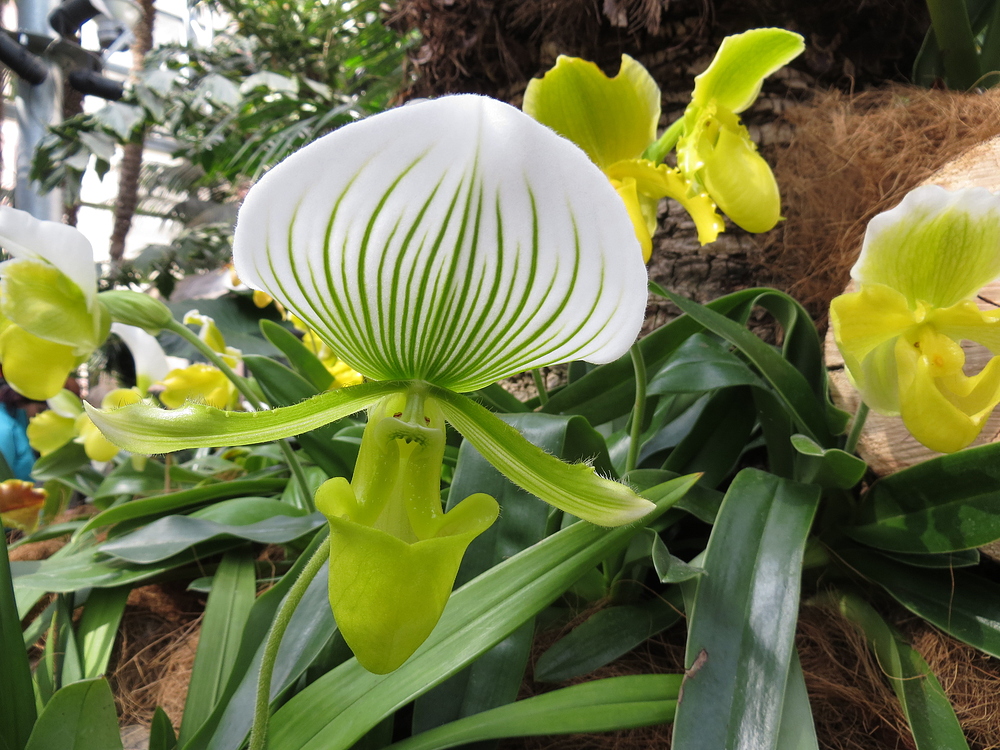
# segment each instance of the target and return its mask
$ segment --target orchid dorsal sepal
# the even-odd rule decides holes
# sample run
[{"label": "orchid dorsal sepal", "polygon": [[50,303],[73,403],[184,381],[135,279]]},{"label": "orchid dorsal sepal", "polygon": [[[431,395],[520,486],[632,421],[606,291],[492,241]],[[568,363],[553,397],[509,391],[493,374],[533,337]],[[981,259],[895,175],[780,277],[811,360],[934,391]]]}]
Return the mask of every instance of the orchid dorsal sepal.
[{"label": "orchid dorsal sepal", "polygon": [[370,380],[423,380],[459,392],[470,392],[527,369],[579,359],[597,363],[611,361],[625,353],[639,330],[644,315],[646,274],[628,214],[605,175],[575,146],[512,107],[485,97],[462,94],[409,105],[348,125],[307,146],[271,170],[248,194],[241,209],[234,242],[234,263],[243,282],[269,293],[320,337],[341,359]]}]

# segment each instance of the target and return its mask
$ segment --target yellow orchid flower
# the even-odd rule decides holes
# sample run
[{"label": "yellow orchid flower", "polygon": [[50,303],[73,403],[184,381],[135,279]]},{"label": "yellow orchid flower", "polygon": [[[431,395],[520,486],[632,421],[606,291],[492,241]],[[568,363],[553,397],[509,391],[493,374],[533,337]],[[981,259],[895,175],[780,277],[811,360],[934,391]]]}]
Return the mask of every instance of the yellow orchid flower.
[{"label": "yellow orchid flower", "polygon": [[1000,357],[993,357],[978,375],[966,376],[962,339],[979,343],[1000,355],[1000,311],[980,311],[973,299],[978,290],[1000,275],[1000,197],[980,187],[952,192],[937,186],[923,186],[909,193],[897,207],[874,218],[868,225],[862,252],[851,274],[860,285],[860,291],[839,296],[831,302],[830,317],[836,341],[844,357],[848,372],[866,404],[879,413],[901,416],[907,429],[923,444],[934,451],[953,452],[971,444],[1000,400]]},{"label": "yellow orchid flower", "polygon": [[650,258],[653,234],[657,225],[656,212],[658,201],[666,196],[680,202],[695,221],[701,244],[713,241],[724,227],[712,201],[704,191],[696,191],[678,170],[643,158],[644,151],[655,141],[660,114],[660,90],[648,71],[633,58],[623,54],[619,73],[610,79],[593,62],[560,55],[555,66],[541,78],[530,81],[525,92],[523,111],[579,146],[606,175],[625,204],[646,262]]},{"label": "yellow orchid flower", "polygon": [[302,339],[303,345],[311,351],[333,377],[331,388],[339,388],[359,384],[365,381],[363,376],[337,357],[333,351],[319,336],[297,317],[293,315],[288,315],[295,328],[303,334]]},{"label": "yellow orchid flower", "polygon": [[725,38],[708,69],[696,77],[691,102],[685,111],[681,133],[677,145],[678,167],[695,192],[705,191],[734,223],[750,232],[764,232],[774,227],[780,218],[780,197],[777,184],[769,166],[759,154],[746,128],[737,115],[747,109],[758,97],[764,79],[799,55],[804,49],[803,37],[780,28],[760,28]]},{"label": "yellow orchid flower", "polygon": [[[88,458],[93,461],[104,462],[109,461],[119,453],[120,449],[105,438],[86,413],[79,398],[67,389],[48,401],[50,409],[30,418],[27,430],[29,444],[44,457],[72,441],[82,444]],[[119,388],[108,393],[102,400],[101,409],[118,408],[140,402],[143,397],[137,389],[123,389]]]},{"label": "yellow orchid flower", "polygon": [[0,526],[18,529],[26,533],[31,533],[38,526],[39,514],[47,497],[46,491],[30,482],[17,479],[11,479],[0,482]]},{"label": "yellow orchid flower", "polygon": [[[160,401],[170,409],[180,408],[187,401],[207,404],[216,408],[231,410],[239,406],[239,393],[235,386],[220,369],[205,363],[195,363],[187,367],[172,370],[157,383],[165,388],[159,395]],[[187,313],[182,321],[186,324],[201,326],[199,337],[218,353],[227,365],[235,369],[243,359],[240,350],[226,345],[223,335],[211,317],[200,314],[196,309]]]},{"label": "yellow orchid flower", "polygon": [[180,408],[187,401],[207,404],[216,408],[232,410],[239,404],[239,395],[237,389],[221,370],[211,365],[203,363],[196,363],[187,367],[171,370],[160,383],[165,389],[158,395],[162,403],[172,409]]},{"label": "yellow orchid flower", "polygon": [[0,264],[0,356],[5,378],[15,390],[33,400],[44,400],[57,394],[72,370],[89,356],[107,337],[111,321],[109,311],[98,299],[92,246],[82,233],[70,226],[36,219],[26,212],[3,206],[0,210],[0,244],[13,258]]}]

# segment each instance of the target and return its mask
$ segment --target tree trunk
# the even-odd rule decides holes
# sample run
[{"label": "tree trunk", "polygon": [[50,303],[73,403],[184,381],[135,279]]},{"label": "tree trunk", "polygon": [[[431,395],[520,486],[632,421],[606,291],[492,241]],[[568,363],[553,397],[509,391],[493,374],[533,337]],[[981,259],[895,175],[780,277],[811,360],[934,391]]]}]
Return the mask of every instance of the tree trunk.
[{"label": "tree trunk", "polygon": [[[120,265],[124,254],[125,239],[130,228],[138,201],[138,187],[144,144],[145,130],[141,129],[124,148],[123,158],[119,166],[119,186],[115,206],[115,214],[113,231],[110,242],[110,258],[114,266]],[[133,59],[132,72],[134,76],[143,70],[146,55],[152,47],[152,35],[155,11],[153,0],[140,0],[142,15],[134,30],[136,38],[132,47]]]}]

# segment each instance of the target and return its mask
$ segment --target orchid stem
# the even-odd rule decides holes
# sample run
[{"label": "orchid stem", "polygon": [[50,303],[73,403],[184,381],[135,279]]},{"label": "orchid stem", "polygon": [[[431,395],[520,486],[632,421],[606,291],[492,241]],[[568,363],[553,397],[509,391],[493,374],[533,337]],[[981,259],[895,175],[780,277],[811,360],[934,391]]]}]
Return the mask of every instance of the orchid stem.
[{"label": "orchid stem", "polygon": [[309,560],[290,589],[276,615],[264,646],[257,686],[254,715],[249,742],[249,750],[262,750],[265,746],[270,714],[270,698],[271,684],[274,667],[282,639],[296,608],[310,584],[329,557],[330,551],[330,541],[327,537]]},{"label": "orchid stem", "polygon": [[[237,374],[212,348],[185,325],[172,319],[167,328],[180,336],[194,346],[200,352],[231,381],[241,394],[254,409],[259,411],[264,407],[263,403],[244,378]],[[303,468],[287,440],[278,440],[276,442],[302,492],[302,496],[307,504],[309,503],[309,485]]]},{"label": "orchid stem", "polygon": [[684,117],[682,116],[670,125],[660,137],[659,139],[648,146],[643,154],[643,158],[652,161],[657,164],[663,161],[668,154],[673,150],[683,130],[684,122]]},{"label": "orchid stem", "polygon": [[643,426],[646,400],[647,374],[643,356],[638,344],[636,343],[631,346],[630,352],[634,370],[635,382],[635,400],[632,415],[629,445],[625,468],[625,473],[636,469]]},{"label": "orchid stem", "polygon": [[543,406],[548,402],[549,398],[547,389],[540,369],[532,369],[532,375],[538,394],[540,404]]},{"label": "orchid stem", "polygon": [[855,414],[851,429],[845,442],[844,451],[848,453],[854,453],[863,430],[869,410],[868,405],[862,401],[859,406]]}]

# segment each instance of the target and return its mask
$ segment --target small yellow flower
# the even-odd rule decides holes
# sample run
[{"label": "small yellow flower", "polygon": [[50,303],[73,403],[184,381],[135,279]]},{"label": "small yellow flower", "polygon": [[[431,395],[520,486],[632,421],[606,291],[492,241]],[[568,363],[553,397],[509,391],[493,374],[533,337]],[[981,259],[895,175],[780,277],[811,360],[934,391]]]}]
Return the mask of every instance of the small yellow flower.
[{"label": "small yellow flower", "polygon": [[165,389],[158,395],[163,404],[170,408],[179,408],[187,401],[201,402],[220,409],[235,409],[239,402],[237,389],[221,370],[210,365],[202,363],[196,363],[187,367],[171,370],[160,383]]},{"label": "small yellow flower", "polygon": [[362,383],[364,380],[363,376],[337,357],[330,347],[313,331],[308,328],[301,320],[294,315],[290,315],[289,318],[295,328],[303,334],[302,339],[303,345],[313,353],[333,377],[333,382],[329,388],[339,388]]}]

